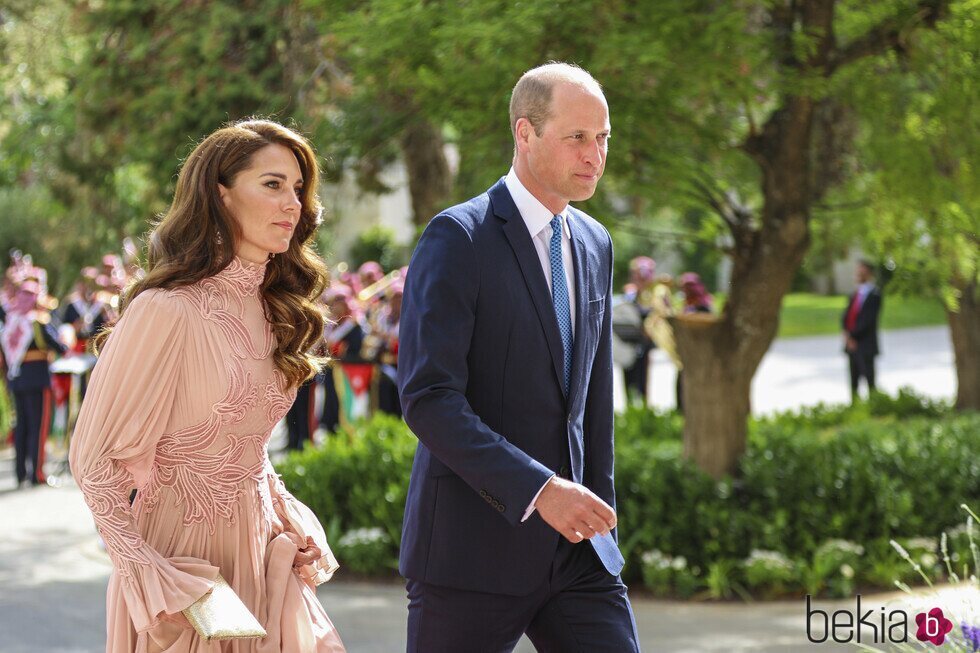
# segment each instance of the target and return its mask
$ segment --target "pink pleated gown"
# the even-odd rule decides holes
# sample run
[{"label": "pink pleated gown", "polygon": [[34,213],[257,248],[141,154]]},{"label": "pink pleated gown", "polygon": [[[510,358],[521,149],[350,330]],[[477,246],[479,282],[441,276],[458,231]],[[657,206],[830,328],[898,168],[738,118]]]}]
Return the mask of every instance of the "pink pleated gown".
[{"label": "pink pleated gown", "polygon": [[[221,653],[342,652],[345,648],[311,587],[329,579],[337,567],[316,516],[287,492],[268,459],[266,447],[272,429],[289,409],[295,395],[272,361],[275,339],[266,319],[259,289],[266,267],[236,259],[219,274],[178,290],[146,290],[133,300],[109,338],[95,368],[71,443],[70,464],[114,565],[107,592],[107,652]],[[193,631],[160,619],[161,615],[178,613],[206,593],[219,571],[269,634],[263,639],[205,643]],[[309,536],[324,554],[316,563],[295,570],[291,563]],[[133,488],[139,490],[131,507],[128,499]]]}]

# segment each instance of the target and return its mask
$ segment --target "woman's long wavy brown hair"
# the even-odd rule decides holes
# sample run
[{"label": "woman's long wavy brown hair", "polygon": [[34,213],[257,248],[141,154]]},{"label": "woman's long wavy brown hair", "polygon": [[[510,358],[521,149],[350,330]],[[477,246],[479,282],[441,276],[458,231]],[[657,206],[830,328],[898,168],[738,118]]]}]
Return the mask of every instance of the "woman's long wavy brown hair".
[{"label": "woman's long wavy brown hair", "polygon": [[[154,225],[147,239],[146,274],[127,289],[121,303],[121,314],[132,300],[142,292],[154,288],[170,289],[190,285],[220,272],[232,261],[241,232],[237,220],[229,214],[220,198],[218,184],[231,187],[239,173],[249,167],[255,153],[268,145],[277,144],[287,147],[294,153],[303,176],[300,219],[287,251],[272,258],[267,265],[265,278],[261,287],[267,318],[277,339],[273,360],[290,385],[296,386],[313,376],[325,361],[313,352],[322,337],[324,316],[315,303],[325,288],[327,277],[326,265],[310,246],[320,221],[321,207],[318,197],[319,170],[314,152],[306,139],[292,130],[272,121],[253,119],[230,124],[214,132],[195,147],[180,169],[173,201],[169,209]],[[110,333],[109,328],[98,335],[95,345],[98,351]]]}]

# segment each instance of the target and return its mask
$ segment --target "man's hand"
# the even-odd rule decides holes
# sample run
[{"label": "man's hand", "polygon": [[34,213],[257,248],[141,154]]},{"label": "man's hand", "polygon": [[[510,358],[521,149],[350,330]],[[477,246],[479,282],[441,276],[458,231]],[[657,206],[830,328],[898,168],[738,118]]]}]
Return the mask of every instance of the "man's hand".
[{"label": "man's hand", "polygon": [[616,526],[617,520],[615,511],[601,499],[587,488],[576,483],[554,476],[545,486],[535,503],[535,507],[544,521],[572,543],[577,543],[598,535],[605,535]]},{"label": "man's hand", "polygon": [[852,337],[848,337],[846,345],[847,350],[853,352],[857,350],[857,344],[856,340]]}]

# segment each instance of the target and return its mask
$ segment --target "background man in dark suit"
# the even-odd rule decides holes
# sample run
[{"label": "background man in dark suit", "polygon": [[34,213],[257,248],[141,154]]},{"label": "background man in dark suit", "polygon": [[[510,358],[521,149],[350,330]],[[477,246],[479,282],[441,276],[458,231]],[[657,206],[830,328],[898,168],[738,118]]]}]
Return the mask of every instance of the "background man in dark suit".
[{"label": "background man in dark suit", "polygon": [[875,357],[879,354],[878,333],[879,316],[882,303],[882,296],[880,290],[874,283],[874,269],[868,261],[860,261],[857,265],[855,276],[858,287],[852,295],[842,317],[845,342],[845,351],[849,358],[852,400],[857,399],[859,381],[863,376],[870,392],[875,390]]},{"label": "background man in dark suit", "polygon": [[511,171],[484,194],[437,214],[421,237],[408,272],[402,312],[399,381],[405,419],[419,439],[407,501],[400,562],[409,593],[408,651],[431,653],[511,651],[525,631],[539,651],[628,653],[639,650],[634,619],[620,574],[623,564],[615,534],[611,338],[612,244],[607,230],[567,202],[591,198],[604,168],[610,129],[607,104],[598,83],[584,70],[565,64],[550,64],[526,72],[514,89],[509,113],[516,151]]}]

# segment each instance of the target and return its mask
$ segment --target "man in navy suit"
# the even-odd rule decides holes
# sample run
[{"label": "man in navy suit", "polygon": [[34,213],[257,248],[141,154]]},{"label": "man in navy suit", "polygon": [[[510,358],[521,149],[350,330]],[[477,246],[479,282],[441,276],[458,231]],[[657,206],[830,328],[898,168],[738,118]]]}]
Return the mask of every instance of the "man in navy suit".
[{"label": "man in navy suit", "polygon": [[624,561],[617,544],[614,486],[611,334],[612,246],[609,234],[599,223],[567,203],[591,198],[603,172],[610,129],[607,105],[599,84],[580,67],[553,63],[526,72],[513,90],[509,114],[516,147],[512,170],[488,191],[433,218],[418,243],[406,279],[400,334],[399,384],[405,419],[419,440],[409,489],[401,544],[400,571],[406,577],[409,601],[408,652],[511,652],[525,632],[539,651],[627,653],[640,650],[633,615],[620,574]]},{"label": "man in navy suit", "polygon": [[859,382],[862,377],[865,379],[869,393],[875,391],[875,358],[879,353],[878,328],[882,297],[880,289],[874,283],[874,267],[868,261],[859,261],[855,273],[857,288],[850,298],[842,317],[842,325],[845,341],[845,348],[849,361],[852,401],[857,400]]}]

